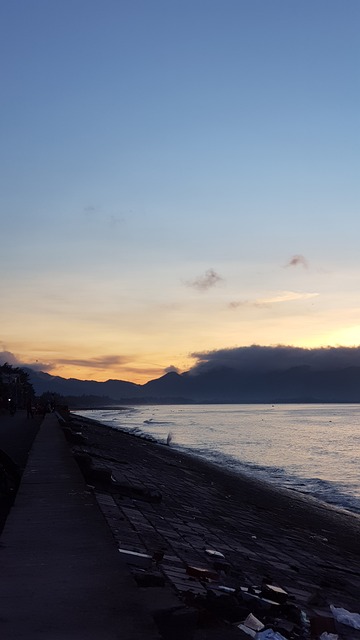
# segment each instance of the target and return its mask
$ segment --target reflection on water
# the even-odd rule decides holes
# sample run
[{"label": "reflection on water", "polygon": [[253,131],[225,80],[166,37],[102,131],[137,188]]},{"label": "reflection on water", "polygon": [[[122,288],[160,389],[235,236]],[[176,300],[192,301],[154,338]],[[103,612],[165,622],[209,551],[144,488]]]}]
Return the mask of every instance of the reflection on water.
[{"label": "reflection on water", "polygon": [[166,442],[171,431],[172,446],[186,449],[235,471],[240,470],[266,479],[279,485],[303,492],[325,501],[360,513],[360,481],[358,463],[360,451],[360,405],[319,405],[160,405],[142,406],[121,410],[91,410],[78,412],[85,416],[98,420],[111,427],[154,437],[157,441]]}]

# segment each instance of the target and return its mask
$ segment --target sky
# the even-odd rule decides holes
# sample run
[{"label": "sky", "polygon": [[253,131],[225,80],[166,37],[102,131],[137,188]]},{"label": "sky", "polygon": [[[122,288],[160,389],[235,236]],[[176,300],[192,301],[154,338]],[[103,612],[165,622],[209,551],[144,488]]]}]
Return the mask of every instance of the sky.
[{"label": "sky", "polygon": [[360,219],[359,202],[360,82],[360,3],[355,0],[46,0],[3,0],[0,5],[0,143],[0,297],[1,301],[0,360],[28,365],[59,376],[98,380],[119,379],[143,383],[170,370],[187,371],[210,353],[255,345],[315,348],[329,346],[355,347],[360,345]]}]

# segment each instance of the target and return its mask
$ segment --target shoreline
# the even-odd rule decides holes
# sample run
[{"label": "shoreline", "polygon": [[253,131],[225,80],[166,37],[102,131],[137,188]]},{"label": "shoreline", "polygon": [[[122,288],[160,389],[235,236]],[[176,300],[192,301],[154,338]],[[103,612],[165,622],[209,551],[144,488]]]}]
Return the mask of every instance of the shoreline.
[{"label": "shoreline", "polygon": [[276,511],[276,518],[283,516],[288,505],[292,504],[292,522],[297,522],[301,527],[303,515],[311,513],[311,519],[318,521],[318,527],[333,521],[339,527],[345,526],[345,536],[351,538],[353,549],[360,554],[360,541],[357,537],[360,533],[360,514],[323,501],[308,494],[301,493],[295,489],[278,486],[263,478],[258,478],[240,470],[234,470],[221,467],[220,463],[198,456],[194,453],[164,444],[151,437],[146,437],[109,426],[91,418],[87,418],[71,413],[75,420],[93,425],[101,429],[108,429],[113,433],[118,433],[127,438],[158,448],[166,456],[174,456],[179,461],[184,461],[192,470],[205,476],[210,475],[215,479],[210,481],[233,488],[238,483],[241,487],[243,499],[262,509],[265,499],[269,507],[275,502],[280,506]]},{"label": "shoreline", "polygon": [[[249,482],[253,481],[256,484],[262,484],[266,487],[272,488],[276,491],[283,492],[291,496],[297,496],[320,507],[325,507],[336,512],[352,515],[360,518],[360,506],[351,504],[352,500],[359,500],[356,496],[354,497],[351,493],[342,495],[342,499],[336,499],[337,494],[335,491],[335,498],[331,502],[308,491],[304,491],[296,485],[296,477],[294,477],[294,486],[290,483],[283,485],[279,481],[274,481],[261,470],[257,471],[253,465],[249,465],[250,471],[247,464],[237,460],[233,463],[230,455],[229,464],[232,466],[226,469],[223,465],[227,463],[225,453],[222,462],[197,452],[190,447],[179,445],[176,442],[171,444],[171,448],[177,450],[179,454],[192,458],[196,461],[201,461],[212,466],[215,470],[220,469],[231,475],[238,476]],[[107,424],[98,420],[99,424],[115,431],[120,431],[125,434],[135,437],[139,439],[151,441],[160,445],[166,444],[164,441],[158,440],[156,436],[149,434],[146,430],[134,432]],[[83,417],[83,419],[97,422],[96,418],[81,416],[81,414],[73,413],[74,416]],[[306,480],[301,479],[301,484],[306,484]],[[129,410],[129,407],[120,407],[124,410]],[[347,501],[350,501],[351,507],[347,506]]]},{"label": "shoreline", "polygon": [[[236,589],[261,584],[265,579],[283,588],[308,616],[329,617],[330,604],[358,613],[358,594],[360,590],[360,516],[343,511],[287,489],[280,489],[262,481],[221,468],[217,465],[171,447],[108,427],[93,420],[71,413],[67,423],[69,442],[78,461],[89,460],[95,473],[94,480],[87,478],[87,483],[94,486],[94,492],[118,546],[130,552],[152,555],[161,551],[165,562],[158,567],[178,597],[184,599],[184,584],[193,593],[201,593],[209,587],[198,581],[192,583],[184,582],[184,568],[188,563],[209,566],[206,547],[224,554],[228,571],[220,575],[224,585]],[[115,479],[115,484],[104,480],[106,475]]]}]

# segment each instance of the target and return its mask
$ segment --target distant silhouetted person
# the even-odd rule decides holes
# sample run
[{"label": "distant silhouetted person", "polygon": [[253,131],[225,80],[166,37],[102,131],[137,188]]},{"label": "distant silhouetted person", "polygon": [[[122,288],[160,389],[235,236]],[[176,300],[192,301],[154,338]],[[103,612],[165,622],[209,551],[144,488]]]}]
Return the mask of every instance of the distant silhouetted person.
[{"label": "distant silhouetted person", "polygon": [[30,396],[27,400],[26,405],[27,414],[27,418],[32,418],[34,417],[33,413],[32,400]]},{"label": "distant silhouetted person", "polygon": [[13,398],[9,399],[9,409],[10,415],[14,415],[16,412],[16,404]]}]

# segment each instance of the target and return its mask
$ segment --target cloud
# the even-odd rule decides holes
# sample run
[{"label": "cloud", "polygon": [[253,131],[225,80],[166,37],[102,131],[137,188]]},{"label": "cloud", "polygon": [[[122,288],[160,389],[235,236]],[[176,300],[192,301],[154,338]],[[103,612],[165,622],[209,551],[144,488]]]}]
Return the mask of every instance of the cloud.
[{"label": "cloud", "polygon": [[187,286],[191,287],[199,291],[205,291],[217,285],[217,283],[224,279],[212,269],[208,269],[203,276],[200,276],[193,281],[187,281]]},{"label": "cloud", "polygon": [[228,306],[231,308],[246,307],[269,307],[274,304],[293,301],[310,299],[318,296],[318,293],[285,291],[277,293],[279,294],[272,296],[267,298],[263,298],[252,300],[244,300],[234,301],[230,302]]},{"label": "cloud", "polygon": [[83,208],[83,213],[89,221],[91,220],[95,223],[104,223],[112,228],[115,228],[124,223],[124,215],[120,213],[121,214],[113,214],[102,211],[101,207],[96,206],[92,205],[88,205]]},{"label": "cloud", "polygon": [[93,358],[83,359],[58,359],[54,360],[54,365],[71,365],[79,367],[93,368],[98,369],[105,369],[108,367],[116,365],[116,366],[120,366],[124,365],[131,360],[133,360],[133,357],[127,356],[107,355]]},{"label": "cloud", "polygon": [[25,362],[16,357],[12,352],[6,351],[4,350],[0,352],[0,365],[7,363],[15,367],[23,367],[30,368],[37,371],[45,371],[49,370],[53,368],[53,364],[40,362],[37,360],[34,362]]},{"label": "cloud", "polygon": [[90,369],[105,369],[109,367],[126,365],[129,361],[133,361],[135,357],[131,356],[108,355],[85,359],[77,358],[56,358],[50,362],[46,363],[37,361],[33,362],[25,362],[16,357],[14,353],[4,350],[0,352],[0,365],[6,362],[11,365],[30,368],[34,370],[47,372],[56,369],[57,367],[65,365],[70,366],[82,367]]},{"label": "cloud", "polygon": [[98,208],[96,206],[92,205],[88,205],[84,207],[83,212],[87,215],[91,215],[97,212],[98,210]]},{"label": "cloud", "polygon": [[304,256],[300,254],[298,254],[293,256],[285,266],[285,268],[292,267],[301,266],[306,269],[307,269],[309,265],[308,262]]},{"label": "cloud", "polygon": [[20,366],[20,362],[15,355],[11,352],[4,350],[0,352],[0,365],[7,363],[10,365],[15,366]]},{"label": "cloud", "polygon": [[180,373],[180,371],[176,366],[172,365],[170,365],[164,369],[164,373],[172,373],[170,372]]},{"label": "cloud", "polygon": [[351,367],[360,367],[360,347],[328,347],[308,349],[281,345],[275,346],[265,346],[254,345],[246,347],[238,347],[207,352],[202,352],[190,354],[198,361],[189,373],[194,375],[222,367],[232,368],[238,371],[250,373],[258,372],[262,373],[272,371],[286,370],[293,367],[306,366],[311,367],[316,370],[330,370]]}]

